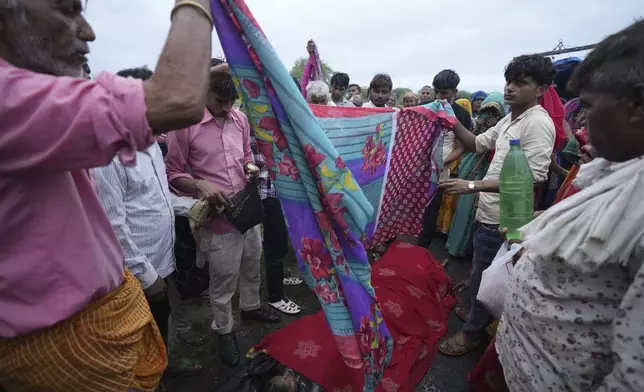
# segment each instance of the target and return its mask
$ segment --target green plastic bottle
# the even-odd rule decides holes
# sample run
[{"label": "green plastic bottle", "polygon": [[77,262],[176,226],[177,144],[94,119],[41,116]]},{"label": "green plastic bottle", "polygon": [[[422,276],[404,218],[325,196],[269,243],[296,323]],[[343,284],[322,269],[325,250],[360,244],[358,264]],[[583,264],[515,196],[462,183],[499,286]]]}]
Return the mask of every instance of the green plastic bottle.
[{"label": "green plastic bottle", "polygon": [[507,240],[521,240],[521,235],[518,229],[531,221],[534,214],[534,184],[533,175],[528,163],[527,159],[521,150],[520,140],[514,139],[510,141],[510,150],[506,156],[500,174],[500,229],[507,228]]}]

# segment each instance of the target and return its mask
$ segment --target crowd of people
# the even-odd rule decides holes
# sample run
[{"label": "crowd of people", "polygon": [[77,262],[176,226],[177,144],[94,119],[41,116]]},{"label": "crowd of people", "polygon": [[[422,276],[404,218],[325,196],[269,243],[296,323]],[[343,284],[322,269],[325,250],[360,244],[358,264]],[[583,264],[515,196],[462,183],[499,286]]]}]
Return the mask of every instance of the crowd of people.
[{"label": "crowd of people", "polygon": [[[0,2],[0,118],[4,128],[0,137],[0,336],[0,391],[155,391],[163,375],[187,377],[206,370],[196,361],[166,356],[170,321],[181,341],[197,347],[209,339],[190,325],[188,298],[207,297],[212,314],[211,330],[222,362],[234,368],[242,357],[233,328],[233,297],[238,290],[241,320],[273,323],[301,313],[303,307],[288,298],[285,288],[303,283],[302,279],[285,273],[284,260],[289,250],[288,228],[266,156],[244,111],[234,108],[240,96],[226,62],[211,57],[212,21],[210,0],[175,1],[170,32],[154,72],[144,66],[91,77],[87,63],[88,43],[96,39],[79,0],[55,2],[38,0]],[[552,85],[557,73],[549,57],[525,55],[512,59],[504,70],[504,92],[476,92],[468,99],[457,99],[460,76],[449,68],[436,74],[431,85],[402,96],[402,111],[422,105],[449,105],[457,121],[443,130],[442,167],[437,169],[439,189],[424,210],[422,229],[412,249],[428,248],[439,233],[447,234],[447,249],[453,257],[473,257],[470,278],[459,287],[469,290],[469,306],[454,310],[464,322],[461,331],[443,340],[436,349],[446,356],[461,356],[487,343],[488,326],[498,324],[497,333],[469,380],[476,391],[644,391],[644,208],[641,201],[644,186],[644,20],[604,39],[578,66],[568,87],[579,96],[565,103]],[[522,229],[524,252],[515,261],[502,318],[497,321],[477,298],[482,276],[505,241],[500,221],[499,175],[512,140],[519,140],[535,181],[535,219]],[[395,107],[394,83],[388,74],[375,74],[365,95],[346,73],[337,73],[325,84],[315,43],[308,41],[309,59],[297,87],[310,105],[371,108]],[[393,323],[392,328],[427,325],[410,314],[423,307],[416,292],[406,293],[403,308],[389,308],[395,314],[409,310],[404,325]],[[389,273],[396,269],[414,276],[392,252],[377,269],[380,281],[403,282]],[[259,211],[239,221],[232,207],[257,199]],[[439,298],[430,305],[443,308],[447,282],[424,284]],[[262,259],[265,268],[268,302],[262,306],[260,293]],[[394,282],[387,287],[392,298],[406,290]],[[398,243],[392,251],[403,255],[412,245]],[[422,251],[413,257],[430,260]],[[432,265],[432,275],[444,273]]]}]

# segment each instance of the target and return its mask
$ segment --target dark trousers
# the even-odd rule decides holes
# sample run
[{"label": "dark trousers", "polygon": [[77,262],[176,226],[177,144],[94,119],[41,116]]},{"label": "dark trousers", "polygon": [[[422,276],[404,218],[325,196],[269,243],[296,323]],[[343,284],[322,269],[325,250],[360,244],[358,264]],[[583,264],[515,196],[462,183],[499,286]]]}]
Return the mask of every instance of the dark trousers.
[{"label": "dark trousers", "polygon": [[471,337],[475,339],[480,338],[485,333],[485,329],[492,317],[486,309],[476,298],[480,287],[483,271],[487,269],[491,264],[503,243],[503,239],[499,230],[499,226],[495,225],[483,224],[476,221],[473,242],[473,250],[472,269],[469,281],[470,298],[471,306],[467,321],[463,326],[463,331]]},{"label": "dark trousers", "polygon": [[[167,347],[168,341],[168,327],[171,310],[167,293],[167,287],[166,290],[166,294],[162,300],[154,303],[149,303],[150,309],[154,319],[160,331],[162,337]],[[166,283],[167,286],[167,279],[165,279]]]},{"label": "dark trousers", "polygon": [[427,206],[423,215],[422,228],[418,238],[418,246],[425,248],[429,248],[433,239],[436,235],[437,230],[436,229],[437,222],[443,195],[443,190],[438,190],[432,200]]},{"label": "dark trousers", "polygon": [[283,287],[284,272],[283,259],[288,254],[288,235],[280,201],[276,198],[267,198],[263,200],[265,216],[263,224],[263,249],[266,275],[267,289],[270,303],[279,302],[284,298]]}]

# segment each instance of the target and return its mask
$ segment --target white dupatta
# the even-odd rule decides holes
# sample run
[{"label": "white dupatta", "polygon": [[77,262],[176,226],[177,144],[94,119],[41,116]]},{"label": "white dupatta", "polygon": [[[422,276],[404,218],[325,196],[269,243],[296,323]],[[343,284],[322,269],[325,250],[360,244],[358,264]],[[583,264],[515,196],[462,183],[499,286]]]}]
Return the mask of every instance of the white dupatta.
[{"label": "white dupatta", "polygon": [[545,258],[559,259],[584,273],[591,272],[606,264],[618,264],[625,267],[633,260],[644,255],[644,156],[626,162],[614,163],[600,158],[582,166],[574,183],[581,191],[550,208],[533,221],[521,229],[524,239],[523,246],[536,255]]}]

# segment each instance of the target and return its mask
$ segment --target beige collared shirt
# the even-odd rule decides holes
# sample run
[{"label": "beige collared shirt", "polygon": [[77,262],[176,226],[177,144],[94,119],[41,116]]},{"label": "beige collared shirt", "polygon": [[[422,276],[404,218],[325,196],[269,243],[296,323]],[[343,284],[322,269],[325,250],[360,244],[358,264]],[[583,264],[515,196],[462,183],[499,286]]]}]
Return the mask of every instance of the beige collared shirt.
[{"label": "beige collared shirt", "polygon": [[[512,121],[510,113],[494,127],[476,137],[476,143],[477,153],[482,153],[495,149],[495,154],[484,180],[498,179],[505,157],[510,149],[509,141],[513,139],[520,139],[522,151],[525,155],[530,166],[536,183],[545,182],[547,178],[553,150],[555,137],[555,126],[549,115],[543,107],[536,105]],[[480,193],[476,220],[482,223],[495,225],[500,223],[500,197],[498,193]]]}]

